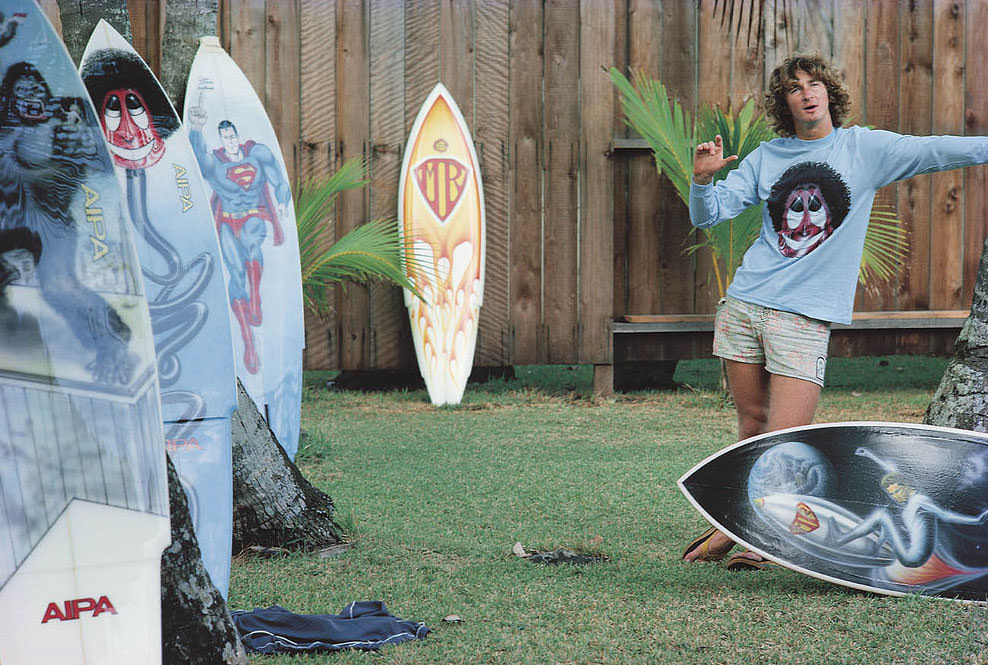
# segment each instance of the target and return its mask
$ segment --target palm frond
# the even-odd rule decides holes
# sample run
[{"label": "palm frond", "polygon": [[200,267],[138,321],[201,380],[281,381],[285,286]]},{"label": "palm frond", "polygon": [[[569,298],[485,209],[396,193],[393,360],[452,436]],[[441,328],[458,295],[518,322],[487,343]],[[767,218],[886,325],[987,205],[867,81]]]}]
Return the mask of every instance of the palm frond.
[{"label": "palm frond", "polygon": [[672,183],[679,197],[684,203],[688,203],[690,179],[692,171],[693,133],[690,115],[679,102],[670,100],[665,87],[661,82],[648,78],[641,72],[633,72],[633,83],[618,70],[612,67],[610,73],[612,81],[621,94],[621,102],[626,124],[645,139],[652,151],[659,172],[665,174]]},{"label": "palm frond", "polygon": [[346,282],[362,283],[374,279],[383,279],[408,290],[418,297],[423,297],[414,284],[407,276],[404,267],[407,263],[405,248],[394,219],[378,219],[366,223],[350,231],[308,265],[303,273],[303,289],[306,306],[317,312],[324,312],[327,308],[326,293],[329,286]]},{"label": "palm frond", "polygon": [[[396,221],[392,219],[375,220],[357,227],[324,250],[326,233],[339,194],[344,191],[359,188],[367,184],[363,158],[355,158],[346,162],[335,172],[327,177],[298,182],[294,199],[298,233],[304,304],[312,311],[323,314],[330,308],[327,297],[329,287],[349,281],[363,283],[373,279],[385,280],[407,289],[421,299],[421,294],[407,276],[403,262],[405,246]],[[412,261],[411,269],[417,269]]]},{"label": "palm frond", "polygon": [[904,265],[909,251],[908,230],[902,225],[893,208],[880,204],[874,204],[866,235],[861,264],[859,270],[859,282],[867,288],[874,288],[876,281],[888,282],[897,276]]}]

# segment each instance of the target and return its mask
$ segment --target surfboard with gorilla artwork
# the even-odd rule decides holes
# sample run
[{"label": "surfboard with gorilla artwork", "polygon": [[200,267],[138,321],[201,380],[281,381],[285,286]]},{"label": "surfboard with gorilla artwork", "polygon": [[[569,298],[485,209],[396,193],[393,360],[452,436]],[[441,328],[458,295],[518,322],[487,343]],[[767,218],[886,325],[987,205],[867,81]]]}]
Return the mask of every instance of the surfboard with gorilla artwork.
[{"label": "surfboard with gorilla artwork", "polygon": [[160,557],[170,535],[162,424],[151,325],[126,207],[98,121],[78,73],[58,36],[33,0],[0,0],[0,321],[0,622],[0,661],[5,665],[45,663],[159,663],[160,656]]},{"label": "surfboard with gorilla artwork", "polygon": [[679,480],[680,489],[705,518],[738,543],[779,564],[814,577],[850,587],[889,595],[922,594],[964,601],[988,602],[988,436],[976,432],[920,425],[877,422],[855,422],[816,425],[783,430],[747,439],[717,452],[694,467]]},{"label": "surfboard with gorilla artwork", "polygon": [[150,310],[156,348],[166,447],[186,490],[203,561],[215,586],[225,598],[228,592],[232,537],[232,454],[230,418],[236,407],[236,382],[227,298],[217,237],[206,190],[187,135],[172,104],[148,66],[128,42],[105,20],[96,25],[80,63],[80,72],[94,104],[129,207]]},{"label": "surfboard with gorilla artwork", "polygon": [[405,245],[407,275],[425,297],[425,302],[405,289],[405,303],[409,311],[413,341],[419,366],[432,403],[438,405],[460,403],[471,371],[479,325],[479,312],[483,298],[485,247],[485,218],[480,170],[469,130],[454,100],[442,83],[436,85],[423,104],[413,125],[405,148],[399,190],[399,224]]},{"label": "surfboard with gorilla artwork", "polygon": [[225,52],[216,37],[203,37],[190,71],[185,98],[184,119],[195,154],[211,198],[211,206],[228,280],[228,301],[234,327],[236,373],[289,457],[293,460],[298,447],[301,412],[302,356],[304,345],[304,330],[300,259],[293,202],[288,175],[276,135],[262,103],[239,67]]}]

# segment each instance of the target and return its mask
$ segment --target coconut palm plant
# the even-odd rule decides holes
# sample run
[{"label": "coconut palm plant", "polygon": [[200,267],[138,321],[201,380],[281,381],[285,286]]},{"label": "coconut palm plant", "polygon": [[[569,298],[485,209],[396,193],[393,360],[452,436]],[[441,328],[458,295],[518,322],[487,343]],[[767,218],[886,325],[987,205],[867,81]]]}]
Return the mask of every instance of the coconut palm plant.
[{"label": "coconut palm plant", "polygon": [[[763,115],[757,111],[754,101],[749,99],[736,112],[707,104],[701,105],[694,124],[678,100],[670,99],[664,84],[639,72],[633,72],[631,81],[615,68],[610,71],[612,81],[620,93],[626,123],[645,139],[652,151],[658,171],[671,181],[680,199],[688,206],[693,152],[698,137],[722,136],[726,155],[738,154],[739,159],[727,165],[714,177],[715,181],[722,179],[762,142],[776,137]],[[858,281],[866,286],[895,277],[898,266],[903,264],[908,248],[906,231],[891,208],[877,205],[872,209]],[[703,231],[702,240],[688,247],[687,251],[694,252],[703,247],[708,247],[714,258],[714,275],[720,296],[724,295],[746,250],[757,238],[762,218],[761,206],[752,206],[733,219]]]},{"label": "coconut palm plant", "polygon": [[407,289],[420,298],[420,293],[405,273],[404,264],[411,260],[404,256],[404,244],[395,219],[379,219],[370,221],[352,230],[325,250],[321,242],[322,231],[340,193],[344,191],[359,188],[367,184],[365,163],[362,158],[353,158],[328,177],[299,181],[294,198],[300,255],[304,305],[317,314],[324,314],[331,309],[327,296],[329,286],[351,282],[362,283],[372,279],[382,279]]}]

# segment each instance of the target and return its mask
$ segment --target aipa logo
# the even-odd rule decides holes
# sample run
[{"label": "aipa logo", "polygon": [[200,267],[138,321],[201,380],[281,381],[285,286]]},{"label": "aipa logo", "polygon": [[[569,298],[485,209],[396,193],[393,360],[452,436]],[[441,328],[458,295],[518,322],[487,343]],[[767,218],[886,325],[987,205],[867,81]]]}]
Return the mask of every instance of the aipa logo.
[{"label": "aipa logo", "polygon": [[432,157],[421,162],[414,169],[414,178],[420,193],[440,222],[445,223],[456,207],[465,191],[471,169],[457,159],[445,157]]},{"label": "aipa logo", "polygon": [[83,612],[91,612],[91,616],[95,618],[106,611],[112,614],[118,614],[107,596],[102,596],[98,599],[84,598],[64,601],[62,608],[55,602],[49,603],[41,623],[43,624],[56,619],[60,621],[77,620]]}]

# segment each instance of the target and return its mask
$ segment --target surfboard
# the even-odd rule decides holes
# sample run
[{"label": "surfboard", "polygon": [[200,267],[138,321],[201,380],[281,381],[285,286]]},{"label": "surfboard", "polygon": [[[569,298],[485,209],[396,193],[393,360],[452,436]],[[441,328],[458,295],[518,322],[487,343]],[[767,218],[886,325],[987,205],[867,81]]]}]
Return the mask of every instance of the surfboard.
[{"label": "surfboard", "polygon": [[920,594],[964,601],[988,602],[988,435],[962,430],[912,424],[877,422],[850,422],[793,428],[754,437],[723,449],[696,465],[679,480],[680,489],[707,520],[740,544],[788,568],[836,584],[887,595]]},{"label": "surfboard", "polygon": [[211,198],[211,205],[228,280],[228,302],[236,331],[234,337],[236,373],[291,460],[298,449],[301,407],[302,351],[305,345],[299,250],[290,184],[277,138],[261,102],[245,75],[223,49],[217,37],[203,37],[190,71],[185,100],[184,118],[195,154]]},{"label": "surfboard", "polygon": [[0,8],[0,340],[0,579],[0,661],[5,665],[44,663],[160,663],[160,556],[170,537],[162,423],[151,324],[125,202],[93,108],[66,49],[33,0],[4,0]]},{"label": "surfboard", "polygon": [[422,104],[406,143],[399,185],[399,224],[406,249],[406,274],[425,297],[425,302],[406,289],[404,293],[418,365],[433,405],[458,404],[461,400],[472,368],[483,298],[485,251],[485,217],[481,177],[473,142],[461,112],[447,89],[439,82]]},{"label": "surfboard", "polygon": [[189,498],[195,530],[205,567],[218,590],[226,598],[229,585],[232,533],[232,451],[230,418],[236,407],[236,382],[227,298],[219,247],[209,200],[188,137],[172,104],[154,74],[133,47],[105,20],[99,21],[80,60],[80,72],[95,107],[128,204],[148,300],[156,350],[166,447]]}]

